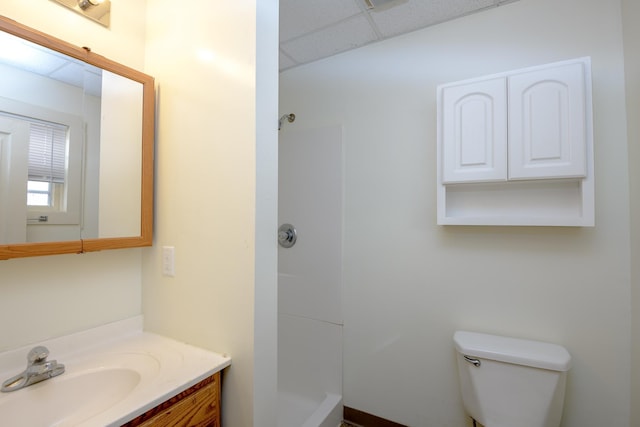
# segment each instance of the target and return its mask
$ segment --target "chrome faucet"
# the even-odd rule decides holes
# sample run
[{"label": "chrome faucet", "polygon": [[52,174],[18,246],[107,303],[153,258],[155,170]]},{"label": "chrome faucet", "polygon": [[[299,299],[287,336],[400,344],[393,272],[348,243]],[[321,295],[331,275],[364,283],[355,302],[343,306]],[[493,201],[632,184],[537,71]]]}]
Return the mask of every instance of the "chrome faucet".
[{"label": "chrome faucet", "polygon": [[30,350],[27,356],[28,365],[25,371],[3,382],[0,391],[5,392],[15,391],[64,373],[65,369],[64,365],[58,363],[54,360],[48,362],[49,350],[43,346],[37,346]]}]

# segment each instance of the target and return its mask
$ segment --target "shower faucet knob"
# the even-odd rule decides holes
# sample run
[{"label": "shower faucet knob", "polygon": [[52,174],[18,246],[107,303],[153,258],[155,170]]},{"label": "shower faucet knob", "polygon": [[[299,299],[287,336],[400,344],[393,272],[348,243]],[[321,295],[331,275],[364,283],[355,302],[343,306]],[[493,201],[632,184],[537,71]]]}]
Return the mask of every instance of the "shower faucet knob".
[{"label": "shower faucet knob", "polygon": [[297,237],[297,232],[294,226],[290,224],[282,224],[278,230],[278,243],[284,248],[290,248],[296,243]]}]

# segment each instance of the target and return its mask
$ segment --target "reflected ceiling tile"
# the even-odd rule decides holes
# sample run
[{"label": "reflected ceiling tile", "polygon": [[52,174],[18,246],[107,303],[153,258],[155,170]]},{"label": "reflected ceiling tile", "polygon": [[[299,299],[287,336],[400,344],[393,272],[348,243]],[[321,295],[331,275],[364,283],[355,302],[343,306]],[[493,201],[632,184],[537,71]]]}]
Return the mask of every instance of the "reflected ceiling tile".
[{"label": "reflected ceiling tile", "polygon": [[81,64],[70,62],[49,75],[50,77],[55,79],[66,83],[72,85],[79,87],[83,87],[84,77],[83,68]]},{"label": "reflected ceiling tile", "polygon": [[0,62],[4,63],[11,66],[39,74],[45,75],[64,65],[65,61],[56,55],[49,54],[39,49],[29,48],[25,47],[25,45],[21,45],[20,55],[15,54],[8,45],[3,45],[0,49]]},{"label": "reflected ceiling tile", "polygon": [[102,79],[101,70],[97,73],[91,71],[85,70],[84,77],[84,92],[97,97],[100,97],[102,93]]},{"label": "reflected ceiling tile", "polygon": [[349,18],[362,12],[356,2],[362,0],[280,0],[280,21],[287,24],[280,27],[280,41],[287,41],[313,31],[321,29],[336,22]]},{"label": "reflected ceiling tile", "polygon": [[451,19],[485,8],[496,5],[496,0],[409,0],[394,7],[378,11],[372,10],[370,14],[376,26],[384,37],[388,37],[401,34]]},{"label": "reflected ceiling tile", "polygon": [[313,60],[326,57],[351,49],[365,45],[378,39],[368,20],[363,16],[357,16],[348,20],[340,22],[335,25],[281,44],[281,49],[298,63],[304,63]]}]

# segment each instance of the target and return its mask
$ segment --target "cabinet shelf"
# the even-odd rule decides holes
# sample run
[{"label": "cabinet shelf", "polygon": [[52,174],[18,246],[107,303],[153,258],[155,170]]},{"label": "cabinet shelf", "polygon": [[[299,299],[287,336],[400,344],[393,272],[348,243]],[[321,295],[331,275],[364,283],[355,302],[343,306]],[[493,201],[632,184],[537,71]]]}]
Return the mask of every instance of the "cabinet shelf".
[{"label": "cabinet shelf", "polygon": [[492,183],[473,183],[449,185],[439,189],[441,200],[447,200],[445,204],[439,206],[439,217],[441,225],[500,225],[523,226],[590,226],[593,222],[593,215],[583,210],[583,198],[589,198],[589,194],[584,194],[583,180],[575,179],[557,180],[516,181]]}]

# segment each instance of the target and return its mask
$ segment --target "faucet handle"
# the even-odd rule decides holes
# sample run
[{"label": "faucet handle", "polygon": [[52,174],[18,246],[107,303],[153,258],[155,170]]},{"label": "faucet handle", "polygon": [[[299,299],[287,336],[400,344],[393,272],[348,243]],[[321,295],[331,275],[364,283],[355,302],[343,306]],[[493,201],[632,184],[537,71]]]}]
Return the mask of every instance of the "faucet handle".
[{"label": "faucet handle", "polygon": [[37,346],[30,350],[27,356],[27,359],[30,364],[40,363],[45,361],[49,355],[49,351],[46,347],[42,346]]}]

